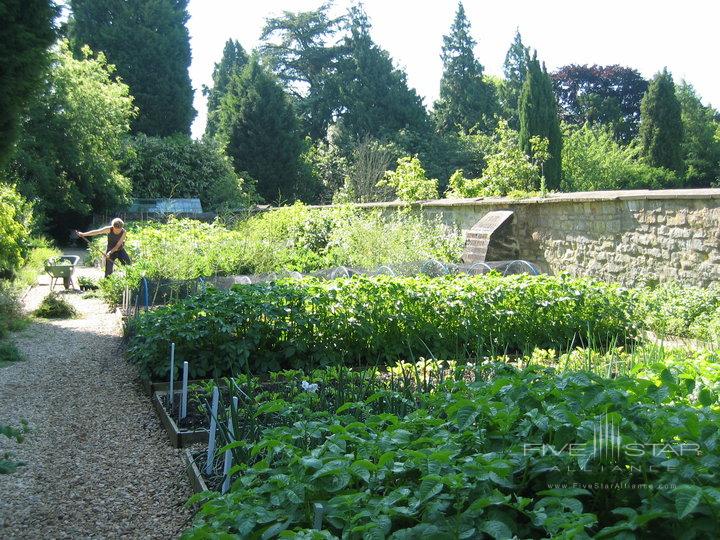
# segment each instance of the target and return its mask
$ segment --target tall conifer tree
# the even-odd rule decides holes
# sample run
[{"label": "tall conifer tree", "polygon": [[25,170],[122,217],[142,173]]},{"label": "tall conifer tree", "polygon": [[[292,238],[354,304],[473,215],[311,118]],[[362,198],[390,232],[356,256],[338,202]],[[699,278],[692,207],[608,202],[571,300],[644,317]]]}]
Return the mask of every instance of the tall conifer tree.
[{"label": "tall conifer tree", "polygon": [[562,141],[559,123],[556,99],[553,90],[552,82],[544,66],[539,65],[536,51],[531,60],[528,55],[527,64],[528,68],[519,103],[519,140],[521,148],[528,156],[532,157],[531,139],[534,135],[549,139],[549,149],[550,158],[544,163],[544,172],[548,188],[552,189],[559,188],[561,177],[561,159]]},{"label": "tall conifer tree", "polygon": [[427,113],[416,91],[408,87],[406,74],[401,70],[395,68],[388,53],[374,43],[369,32],[371,25],[361,6],[354,6],[349,12],[349,24],[350,34],[344,44],[348,52],[340,69],[341,78],[340,95],[342,126],[345,134],[358,139],[368,136],[378,139],[391,137],[401,130],[417,133],[427,132]]},{"label": "tall conifer tree", "polygon": [[256,180],[258,193],[268,202],[286,201],[295,197],[302,187],[297,185],[299,174],[302,145],[297,118],[288,97],[274,76],[263,68],[256,57],[251,57],[239,76],[233,76],[220,105],[217,137],[232,160],[236,171],[240,174],[246,173]]},{"label": "tall conifer tree", "polygon": [[460,2],[449,34],[443,37],[442,57],[444,70],[440,85],[440,98],[435,105],[435,118],[438,130],[442,133],[462,131],[468,132],[473,128],[483,131],[492,131],[494,127],[494,115],[497,110],[494,87],[483,80],[483,67],[474,55],[475,42],[470,33],[470,24],[466,16],[463,4]]},{"label": "tall conifer tree", "polygon": [[519,30],[516,30],[514,40],[507,53],[503,67],[504,77],[504,82],[500,96],[504,115],[508,122],[509,127],[518,131],[519,127],[518,108],[520,96],[527,72],[527,61],[529,54],[529,48],[523,45],[521,36]]},{"label": "tall conifer tree", "polygon": [[18,120],[32,93],[39,83],[44,70],[48,63],[47,49],[52,43],[55,37],[53,24],[56,8],[52,2],[47,0],[0,0],[0,167],[8,159],[17,135]]},{"label": "tall conifer tree", "polygon": [[683,168],[682,151],[683,129],[681,114],[681,107],[675,93],[675,86],[671,75],[666,68],[660,73],[656,74],[642,100],[641,105],[641,116],[639,134],[642,154],[651,166],[663,167],[680,173]]},{"label": "tall conifer tree", "polygon": [[249,59],[240,42],[230,39],[226,43],[224,48],[223,55],[219,63],[216,62],[213,73],[213,86],[210,88],[206,86],[203,89],[203,93],[207,98],[207,121],[205,134],[210,137],[214,136],[219,126],[219,110],[222,99],[233,76],[238,76]]},{"label": "tall conifer tree", "polygon": [[86,43],[95,51],[104,51],[109,62],[116,66],[118,75],[128,84],[140,112],[133,125],[133,131],[152,135],[166,136],[175,133],[189,134],[195,111],[193,107],[193,91],[188,71],[191,61],[189,34],[185,24],[189,18],[187,8],[188,0],[71,0],[72,16],[69,25],[70,37],[76,54]]}]

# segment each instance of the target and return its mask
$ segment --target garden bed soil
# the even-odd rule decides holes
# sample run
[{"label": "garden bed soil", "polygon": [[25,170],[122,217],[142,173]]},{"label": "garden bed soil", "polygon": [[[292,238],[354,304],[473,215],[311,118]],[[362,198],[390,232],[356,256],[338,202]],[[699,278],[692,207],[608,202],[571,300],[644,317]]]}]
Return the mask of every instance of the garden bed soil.
[{"label": "garden bed soil", "polygon": [[177,448],[183,448],[196,443],[208,442],[207,414],[200,410],[200,402],[189,397],[187,414],[186,418],[179,422],[174,419],[178,417],[180,402],[180,393],[176,392],[173,408],[169,408],[168,391],[155,391],[152,401],[156,411],[172,445]]},{"label": "garden bed soil", "polygon": [[210,476],[205,474],[205,467],[207,456],[207,447],[198,446],[194,448],[186,448],[183,453],[183,458],[186,464],[189,479],[193,490],[196,493],[207,491],[220,491],[223,483],[223,470],[224,462],[223,455],[216,456],[213,466],[213,471]]}]

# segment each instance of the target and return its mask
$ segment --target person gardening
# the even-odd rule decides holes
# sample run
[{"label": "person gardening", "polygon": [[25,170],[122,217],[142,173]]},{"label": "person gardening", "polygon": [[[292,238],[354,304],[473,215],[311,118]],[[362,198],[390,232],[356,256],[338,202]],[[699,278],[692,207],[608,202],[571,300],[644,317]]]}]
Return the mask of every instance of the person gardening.
[{"label": "person gardening", "polygon": [[108,238],[107,249],[105,255],[105,277],[110,276],[113,272],[114,264],[115,260],[119,260],[123,265],[127,265],[131,264],[131,260],[124,247],[126,236],[126,231],[124,228],[124,222],[119,218],[114,218],[109,226],[86,232],[76,231],[79,237],[86,237],[107,234]]}]

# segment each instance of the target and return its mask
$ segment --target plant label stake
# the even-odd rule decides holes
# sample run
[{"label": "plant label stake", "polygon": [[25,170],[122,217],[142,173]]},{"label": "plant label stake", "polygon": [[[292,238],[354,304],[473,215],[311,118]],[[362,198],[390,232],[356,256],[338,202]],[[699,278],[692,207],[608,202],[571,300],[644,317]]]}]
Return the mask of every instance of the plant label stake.
[{"label": "plant label stake", "polygon": [[183,376],[182,391],[181,400],[180,419],[184,419],[187,415],[187,396],[188,374],[188,363],[186,360],[183,364]]},{"label": "plant label stake", "polygon": [[[229,490],[230,484],[230,470],[232,466],[232,453],[230,449],[225,451],[225,457],[223,474],[224,476],[221,493],[224,494]],[[234,442],[234,432],[232,420],[233,413],[233,409],[237,410],[238,398],[234,396],[228,419],[228,427],[229,437],[228,444]]]},{"label": "plant label stake", "polygon": [[175,342],[171,343],[170,364],[169,394],[169,401],[171,409],[174,403],[174,368],[175,346]]},{"label": "plant label stake", "polygon": [[219,392],[217,387],[214,387],[212,396],[211,415],[209,433],[208,448],[205,471],[206,475],[208,476],[212,473],[214,462],[216,427],[216,422],[219,398]]}]

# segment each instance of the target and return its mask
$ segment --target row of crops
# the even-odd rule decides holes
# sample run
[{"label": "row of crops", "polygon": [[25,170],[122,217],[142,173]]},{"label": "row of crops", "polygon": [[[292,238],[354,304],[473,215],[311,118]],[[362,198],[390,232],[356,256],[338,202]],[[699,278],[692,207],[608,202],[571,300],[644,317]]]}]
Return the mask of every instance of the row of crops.
[{"label": "row of crops", "polygon": [[[650,314],[667,325],[670,317],[649,306],[662,304],[662,288],[652,295],[592,280],[567,277],[487,274],[432,277],[357,276],[329,281],[310,278],[281,280],[218,290],[210,288],[173,304],[142,313],[130,323],[128,355],[146,379],[161,381],[170,378],[169,348],[174,343],[174,379],[181,379],[177,366],[188,363],[186,378],[206,380],[190,388],[191,409],[205,428],[214,419],[215,447],[196,450],[194,456],[210,490],[195,497],[200,509],[186,537],[291,538],[603,538],[660,537],[716,538],[720,532],[720,485],[715,470],[720,463],[719,368],[717,353],[666,349],[645,344],[641,338]],[[686,330],[713,308],[702,298],[703,309],[693,309],[671,324]],[[212,413],[213,390],[220,396],[216,412]]]}]

